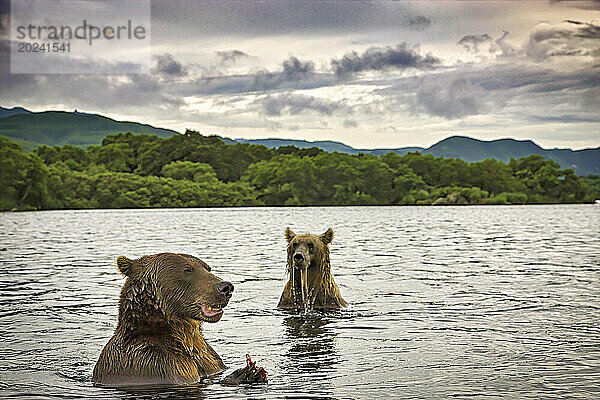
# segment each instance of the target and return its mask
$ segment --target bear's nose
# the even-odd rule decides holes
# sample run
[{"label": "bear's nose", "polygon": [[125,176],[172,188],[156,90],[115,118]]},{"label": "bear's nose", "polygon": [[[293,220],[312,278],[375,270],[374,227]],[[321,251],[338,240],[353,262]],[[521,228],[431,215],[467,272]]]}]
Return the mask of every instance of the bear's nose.
[{"label": "bear's nose", "polygon": [[232,292],[234,291],[234,287],[232,283],[226,281],[222,281],[216,285],[216,287],[219,293],[229,298],[230,297],[232,296]]},{"label": "bear's nose", "polygon": [[300,262],[304,260],[304,255],[300,253],[296,253],[295,255],[294,253],[294,259],[296,262]]}]

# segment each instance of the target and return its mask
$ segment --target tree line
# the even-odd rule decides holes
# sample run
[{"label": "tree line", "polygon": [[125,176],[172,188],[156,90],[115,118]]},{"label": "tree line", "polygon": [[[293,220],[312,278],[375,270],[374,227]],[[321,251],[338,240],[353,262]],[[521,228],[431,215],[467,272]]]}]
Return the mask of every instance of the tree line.
[{"label": "tree line", "polygon": [[101,145],[84,148],[69,145],[37,148],[33,153],[24,153],[19,144],[0,136],[0,210],[168,207],[311,205],[395,205],[572,203],[591,202],[600,196],[600,176],[577,177],[572,169],[563,169],[555,162],[536,155],[511,160],[507,163],[493,159],[472,163],[414,152],[401,156],[391,152],[383,155],[328,153],[317,148],[302,149],[292,146],[270,149],[264,146],[248,144],[226,144],[217,136],[205,136],[189,130],[184,134],[165,138],[127,133],[106,136]]}]

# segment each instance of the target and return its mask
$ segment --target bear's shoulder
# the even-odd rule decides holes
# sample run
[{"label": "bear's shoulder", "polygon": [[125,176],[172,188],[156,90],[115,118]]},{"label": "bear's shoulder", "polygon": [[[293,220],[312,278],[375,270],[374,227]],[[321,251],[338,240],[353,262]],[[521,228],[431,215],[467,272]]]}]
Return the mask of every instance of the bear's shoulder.
[{"label": "bear's shoulder", "polygon": [[126,345],[121,337],[115,336],[108,343],[103,351],[106,356],[101,355],[100,360],[94,370],[94,380],[106,384],[162,384],[167,383],[186,384],[195,383],[200,379],[218,372],[222,371],[225,367],[220,357],[208,344],[198,346],[186,347],[154,337],[141,337],[128,340]]}]

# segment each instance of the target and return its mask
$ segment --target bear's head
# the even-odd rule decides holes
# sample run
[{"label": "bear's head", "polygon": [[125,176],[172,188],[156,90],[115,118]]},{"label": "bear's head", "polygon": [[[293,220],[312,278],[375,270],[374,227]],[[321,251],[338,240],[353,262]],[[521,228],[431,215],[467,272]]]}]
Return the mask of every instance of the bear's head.
[{"label": "bear's head", "polygon": [[305,234],[296,235],[288,226],[285,232],[285,236],[288,243],[287,252],[288,269],[291,271],[293,269],[320,269],[329,264],[329,250],[328,246],[331,242],[333,238],[333,230],[330,228],[321,235]]},{"label": "bear's head", "polygon": [[347,303],[343,299],[331,273],[331,266],[329,254],[329,245],[333,238],[333,230],[330,228],[321,235],[305,234],[297,235],[288,227],[285,232],[285,236],[288,243],[287,248],[287,267],[288,279],[278,305],[279,308],[309,310],[314,308],[321,309],[337,309],[346,307]]},{"label": "bear's head", "polygon": [[196,257],[187,254],[161,253],[132,260],[124,256],[118,257],[117,262],[118,270],[127,277],[121,296],[121,310],[128,310],[139,314],[138,319],[145,318],[143,314],[153,311],[160,312],[166,319],[190,319],[199,321],[214,322],[219,321],[223,314],[223,309],[228,303],[234,289],[233,285],[229,282],[224,281],[211,273],[211,268],[204,262]]}]

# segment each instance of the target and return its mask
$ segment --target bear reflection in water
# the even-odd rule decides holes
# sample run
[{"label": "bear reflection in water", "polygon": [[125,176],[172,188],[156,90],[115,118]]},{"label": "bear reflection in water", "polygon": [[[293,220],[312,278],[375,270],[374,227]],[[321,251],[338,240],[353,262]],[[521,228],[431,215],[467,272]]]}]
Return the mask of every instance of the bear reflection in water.
[{"label": "bear reflection in water", "polygon": [[[285,353],[284,372],[283,377],[289,387],[305,393],[310,387],[310,395],[325,399],[333,397],[333,389],[331,383],[332,373],[340,361],[340,357],[335,348],[335,332],[327,326],[338,312],[330,311],[326,313],[304,313],[300,315],[291,315],[283,319],[287,341],[292,345]],[[329,314],[333,314],[330,319]]]}]

